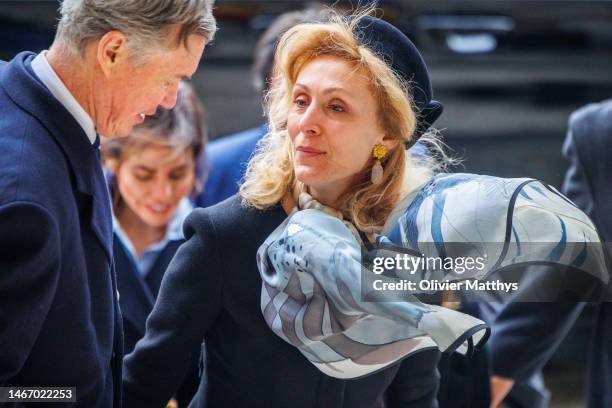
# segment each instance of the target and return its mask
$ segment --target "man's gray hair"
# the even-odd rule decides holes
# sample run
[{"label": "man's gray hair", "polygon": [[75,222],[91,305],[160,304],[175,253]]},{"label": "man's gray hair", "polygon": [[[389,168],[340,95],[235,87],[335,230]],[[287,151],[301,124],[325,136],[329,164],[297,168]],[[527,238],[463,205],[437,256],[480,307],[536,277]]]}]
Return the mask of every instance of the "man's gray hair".
[{"label": "man's gray hair", "polygon": [[167,30],[175,26],[180,26],[179,41],[186,43],[188,37],[193,34],[203,35],[208,43],[212,40],[217,29],[215,20],[212,14],[213,0],[63,0],[60,9],[61,18],[57,28],[56,41],[63,46],[68,45],[71,50],[83,55],[87,44],[90,40],[101,37],[106,33],[113,30],[121,31],[128,39],[128,45],[131,54],[141,58],[148,48],[156,47],[160,48],[168,44]]}]

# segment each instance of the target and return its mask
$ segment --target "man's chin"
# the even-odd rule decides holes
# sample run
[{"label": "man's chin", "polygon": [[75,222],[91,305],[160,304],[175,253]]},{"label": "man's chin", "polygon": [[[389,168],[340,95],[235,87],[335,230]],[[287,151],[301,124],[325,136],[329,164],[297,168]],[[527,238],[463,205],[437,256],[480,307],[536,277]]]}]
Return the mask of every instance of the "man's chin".
[{"label": "man's chin", "polygon": [[126,137],[130,135],[134,127],[135,126],[127,126],[125,127],[119,127],[115,129],[110,130],[106,133],[102,131],[98,132],[102,135],[109,138]]}]

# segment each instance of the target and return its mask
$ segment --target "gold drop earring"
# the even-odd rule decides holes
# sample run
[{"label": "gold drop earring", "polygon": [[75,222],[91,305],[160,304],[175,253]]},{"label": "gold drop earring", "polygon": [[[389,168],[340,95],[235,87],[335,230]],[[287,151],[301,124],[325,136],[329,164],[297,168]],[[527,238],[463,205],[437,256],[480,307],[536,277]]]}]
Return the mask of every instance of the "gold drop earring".
[{"label": "gold drop earring", "polygon": [[375,160],[375,162],[372,168],[371,177],[371,182],[376,185],[382,181],[383,175],[383,168],[381,162],[382,159],[384,159],[388,152],[386,147],[382,144],[378,144],[373,147],[372,154]]}]

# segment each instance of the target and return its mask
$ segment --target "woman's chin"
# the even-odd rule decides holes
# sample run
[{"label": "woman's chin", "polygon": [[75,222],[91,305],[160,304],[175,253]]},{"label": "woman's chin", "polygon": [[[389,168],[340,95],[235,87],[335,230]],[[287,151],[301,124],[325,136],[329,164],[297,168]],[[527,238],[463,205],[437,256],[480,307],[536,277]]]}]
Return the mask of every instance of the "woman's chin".
[{"label": "woman's chin", "polygon": [[141,216],[141,218],[149,227],[156,228],[165,228],[168,224],[170,221],[171,217],[148,213],[146,216]]},{"label": "woman's chin", "polygon": [[323,173],[320,169],[307,166],[300,166],[295,168],[295,175],[297,180],[309,186],[316,185],[324,181],[325,178]]},{"label": "woman's chin", "polygon": [[297,180],[303,183],[307,186],[311,187],[316,186],[321,183],[322,179],[319,174],[308,173],[306,174],[298,174],[296,171],[295,177]]}]

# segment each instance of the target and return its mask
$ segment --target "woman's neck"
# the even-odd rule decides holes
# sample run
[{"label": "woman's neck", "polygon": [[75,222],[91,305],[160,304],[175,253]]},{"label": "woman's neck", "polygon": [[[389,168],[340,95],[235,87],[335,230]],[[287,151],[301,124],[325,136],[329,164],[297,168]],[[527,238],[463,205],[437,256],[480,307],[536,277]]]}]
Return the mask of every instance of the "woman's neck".
[{"label": "woman's neck", "polygon": [[166,226],[160,227],[156,227],[148,225],[127,206],[121,203],[114,208],[116,218],[124,232],[126,233],[132,244],[136,253],[136,255],[139,259],[145,248],[154,243],[161,241],[165,235],[166,231]]},{"label": "woman's neck", "polygon": [[339,200],[341,194],[339,194],[337,189],[331,188],[327,189],[323,188],[314,188],[306,186],[305,191],[317,201],[322,204],[333,209],[339,209],[340,205]]}]

